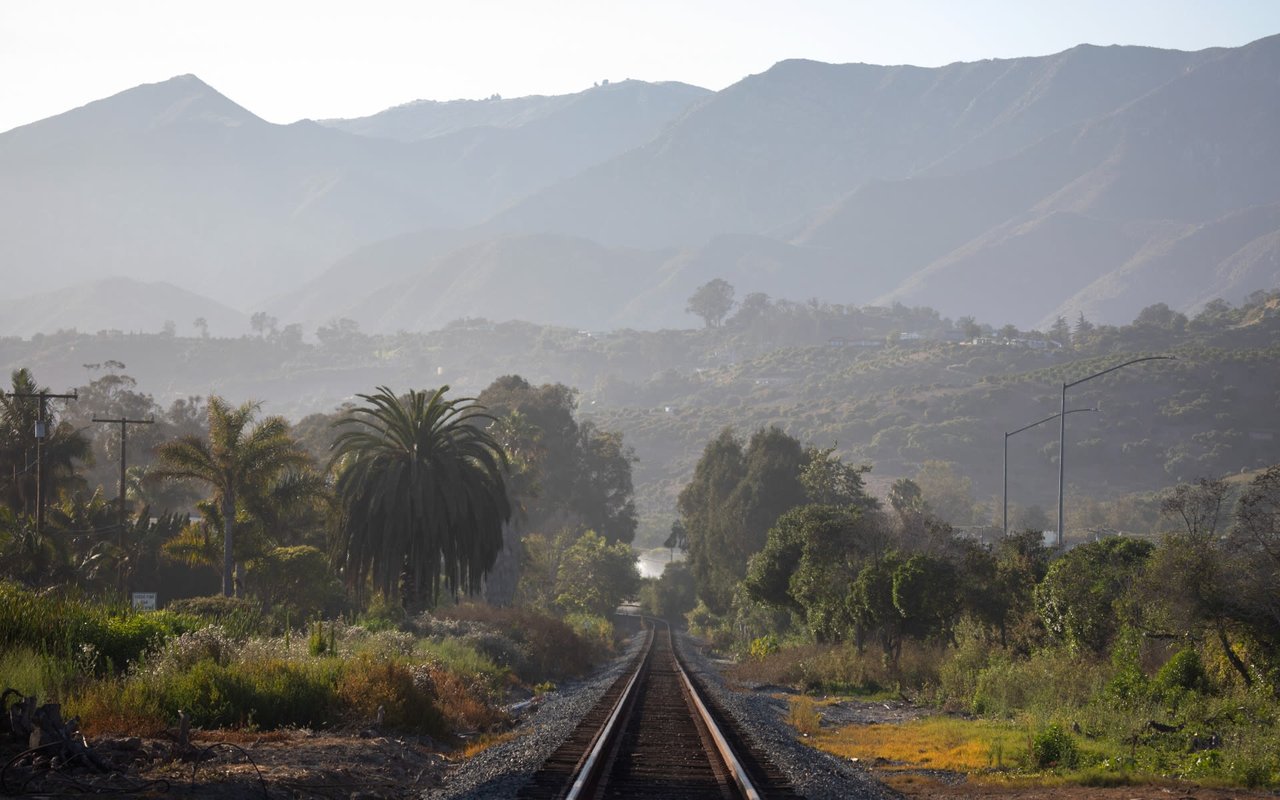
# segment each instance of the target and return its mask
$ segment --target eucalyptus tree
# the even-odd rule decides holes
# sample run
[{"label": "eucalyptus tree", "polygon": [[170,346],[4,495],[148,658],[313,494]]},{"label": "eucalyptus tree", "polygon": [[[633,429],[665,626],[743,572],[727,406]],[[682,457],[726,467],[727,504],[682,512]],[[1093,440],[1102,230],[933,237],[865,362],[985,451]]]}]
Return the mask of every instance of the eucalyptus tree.
[{"label": "eucalyptus tree", "polygon": [[378,387],[375,394],[358,396],[366,403],[335,423],[340,431],[334,442],[331,465],[336,472],[336,495],[343,511],[336,550],[349,584],[360,586],[368,577],[385,596],[398,597],[403,576],[416,594],[432,604],[442,583],[451,590],[479,591],[484,574],[492,567],[503,545],[503,526],[513,512],[504,480],[509,461],[502,447],[486,429],[494,418],[470,398],[445,399],[446,385],[433,392],[412,391],[400,398],[387,387]]},{"label": "eucalyptus tree", "polygon": [[157,451],[161,467],[153,474],[162,478],[194,480],[208,485],[213,491],[212,506],[219,516],[223,535],[223,594],[230,597],[234,593],[235,543],[238,511],[255,499],[269,495],[270,486],[293,482],[291,476],[307,471],[311,463],[310,458],[290,435],[288,423],[280,416],[272,416],[253,423],[260,405],[249,401],[233,409],[223,398],[213,396],[208,401],[209,432],[207,437],[188,435],[161,444]]}]

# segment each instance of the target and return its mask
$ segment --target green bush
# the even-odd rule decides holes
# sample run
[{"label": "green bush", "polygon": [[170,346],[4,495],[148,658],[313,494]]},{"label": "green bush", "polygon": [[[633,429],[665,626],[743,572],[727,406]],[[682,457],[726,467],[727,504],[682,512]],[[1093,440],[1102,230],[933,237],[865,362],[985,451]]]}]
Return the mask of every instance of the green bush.
[{"label": "green bush", "polygon": [[485,654],[476,649],[474,640],[447,638],[439,640],[424,640],[418,643],[415,653],[438,664],[445,669],[455,674],[478,677],[491,686],[497,686],[503,681],[507,673]]},{"label": "green bush", "polygon": [[780,646],[777,636],[773,634],[769,634],[752,640],[749,647],[749,657],[755,661],[762,661],[768,656],[778,652],[780,648]]},{"label": "green bush", "polygon": [[1182,694],[1188,692],[1207,693],[1210,689],[1209,679],[1203,663],[1196,650],[1188,648],[1177,653],[1164,664],[1156,675],[1154,686],[1161,696],[1171,701],[1176,699]]},{"label": "green bush", "polygon": [[437,622],[444,620],[454,624],[479,625],[498,632],[518,645],[525,657],[524,668],[518,676],[527,683],[562,680],[585,674],[597,659],[612,649],[612,640],[601,641],[585,638],[565,621],[528,608],[501,608],[480,604],[465,604],[440,613]]},{"label": "green bush", "polygon": [[35,696],[42,702],[51,697],[57,697],[75,682],[80,672],[71,658],[40,653],[26,646],[0,649],[0,692],[10,687],[27,696]]},{"label": "green bush", "polygon": [[0,649],[25,647],[40,652],[71,657],[82,657],[87,653],[92,655],[91,662],[82,665],[98,673],[107,669],[122,670],[170,638],[198,627],[199,620],[169,611],[137,612],[127,608],[112,608],[82,600],[53,596],[39,596],[15,584],[0,582]]},{"label": "green bush", "polygon": [[1012,717],[1026,711],[1048,718],[1062,709],[1085,707],[1104,687],[1105,671],[1095,662],[1070,655],[1061,648],[1038,650],[1026,659],[1016,659],[1000,654],[993,658],[991,664],[978,674],[973,703],[975,713],[1006,717]]},{"label": "green bush", "polygon": [[146,692],[153,694],[153,702],[169,719],[176,719],[179,708],[186,711],[194,724],[207,727],[224,727],[251,724],[265,728],[293,725],[313,727],[324,725],[333,718],[336,706],[336,690],[340,668],[338,662],[328,660],[304,663],[279,660],[242,664],[221,665],[208,660],[199,662],[187,671],[166,676],[158,682],[144,684]]},{"label": "green bush", "polygon": [[580,637],[605,651],[613,649],[614,635],[614,629],[612,623],[606,618],[597,614],[585,613],[573,613],[566,615],[564,622]]},{"label": "green bush", "polygon": [[1055,723],[1037,733],[1033,740],[1032,751],[1036,765],[1041,768],[1074,768],[1079,762],[1079,750],[1072,735]]},{"label": "green bush", "polygon": [[166,607],[168,611],[198,618],[208,623],[220,625],[233,638],[243,639],[255,634],[261,635],[270,633],[271,623],[264,615],[261,606],[257,603],[245,599],[218,596],[185,598],[168,602]]}]

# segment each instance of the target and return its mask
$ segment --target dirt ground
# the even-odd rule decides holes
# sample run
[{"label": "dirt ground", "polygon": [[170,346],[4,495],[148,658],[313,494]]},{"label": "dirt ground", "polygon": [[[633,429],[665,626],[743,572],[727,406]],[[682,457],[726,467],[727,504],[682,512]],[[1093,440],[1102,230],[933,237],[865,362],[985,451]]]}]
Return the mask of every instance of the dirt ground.
[{"label": "dirt ground", "polygon": [[[193,732],[190,748],[181,748],[172,738],[102,737],[89,740],[90,746],[112,771],[101,772],[78,767],[13,761],[23,748],[10,741],[0,743],[0,796],[109,794],[122,797],[182,797],[200,800],[227,800],[258,797],[339,800],[388,800],[420,796],[423,791],[441,785],[451,760],[461,757],[427,738],[285,730],[258,734],[239,732]],[[1005,785],[970,779],[961,773],[871,763],[865,766],[884,784],[911,800],[960,800],[972,797],[1018,800],[1276,800],[1280,792],[1203,788],[1182,784],[1107,787]],[[928,712],[903,703],[844,701],[823,711],[839,724],[904,722]]]},{"label": "dirt ground", "polygon": [[966,800],[970,798],[999,798],[1003,800],[1216,800],[1275,799],[1279,795],[1273,792],[1227,789],[1211,789],[1182,784],[1171,784],[1167,786],[1145,785],[1099,788],[1072,786],[1007,786],[970,782],[961,775],[945,775],[880,771],[873,768],[872,772],[883,782],[907,798],[923,800]]},{"label": "dirt ground", "polygon": [[[448,760],[431,741],[404,737],[341,735],[295,730],[260,734],[194,733],[190,749],[184,750],[170,739],[108,738],[90,740],[91,747],[115,771],[103,773],[78,767],[54,768],[13,765],[5,770],[0,795],[113,793],[117,797],[183,797],[204,800],[230,800],[234,798],[340,798],[344,800],[377,800],[414,797],[441,782]],[[7,764],[18,751],[0,750],[0,756]]]}]

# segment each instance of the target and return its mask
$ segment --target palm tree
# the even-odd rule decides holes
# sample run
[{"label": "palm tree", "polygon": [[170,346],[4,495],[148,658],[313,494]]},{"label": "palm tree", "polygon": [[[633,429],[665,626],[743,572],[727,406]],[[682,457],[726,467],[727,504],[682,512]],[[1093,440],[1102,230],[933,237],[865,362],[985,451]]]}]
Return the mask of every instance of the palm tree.
[{"label": "palm tree", "polygon": [[432,393],[412,391],[401,399],[386,387],[378,387],[376,395],[359,395],[367,403],[334,424],[342,429],[334,441],[332,465],[337,471],[336,491],[343,513],[337,552],[349,584],[358,586],[367,576],[386,597],[398,596],[402,573],[408,576],[417,594],[425,588],[428,603],[433,602],[441,583],[441,572],[450,590],[477,591],[501,549],[503,524],[511,518],[511,507],[503,477],[508,465],[504,450],[482,426],[493,419],[470,398],[446,400],[447,385]]},{"label": "palm tree", "polygon": [[162,467],[155,473],[159,477],[197,480],[210,486],[214,492],[213,500],[221,519],[223,538],[223,594],[232,597],[234,585],[234,544],[238,510],[293,473],[306,470],[311,459],[290,436],[288,424],[282,417],[272,416],[252,425],[260,404],[249,402],[234,409],[221,398],[214,396],[208,402],[209,428],[208,439],[190,435],[166,442],[157,449]]}]

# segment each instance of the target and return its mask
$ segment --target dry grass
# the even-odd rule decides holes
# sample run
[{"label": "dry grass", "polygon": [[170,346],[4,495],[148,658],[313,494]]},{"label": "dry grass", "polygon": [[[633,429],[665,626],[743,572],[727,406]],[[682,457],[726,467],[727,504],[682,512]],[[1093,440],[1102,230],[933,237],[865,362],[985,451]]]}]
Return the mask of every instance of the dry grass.
[{"label": "dry grass", "polygon": [[813,699],[807,696],[802,695],[790,698],[790,709],[787,722],[799,733],[806,736],[816,736],[820,733],[821,717],[817,709],[817,705]]},{"label": "dry grass", "polygon": [[470,758],[492,747],[514,739],[516,734],[513,730],[494,734],[483,734],[467,742],[463,748],[461,754],[463,758]]},{"label": "dry grass", "polygon": [[881,758],[908,768],[922,767],[972,773],[989,769],[999,769],[1021,760],[1027,747],[1026,734],[1005,724],[965,720],[947,717],[934,717],[902,724],[851,725],[835,730],[822,731],[813,740],[816,747],[844,758],[867,760]]}]

